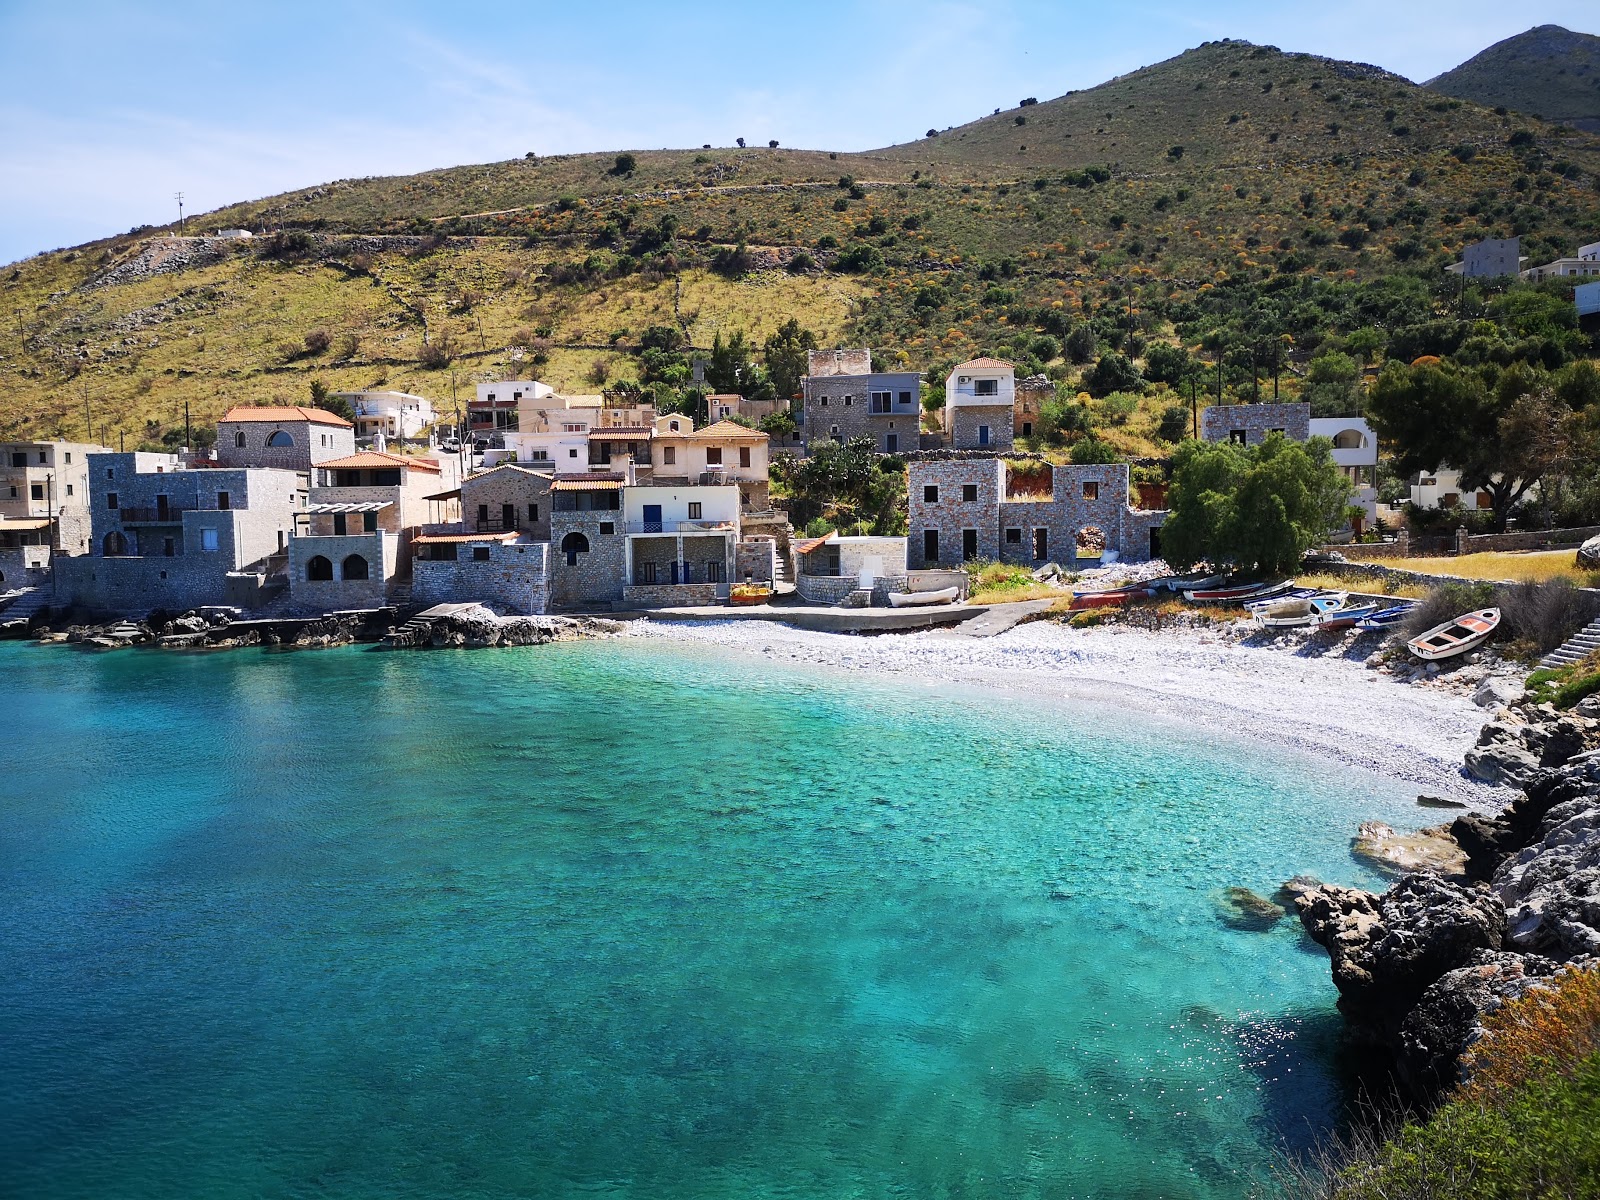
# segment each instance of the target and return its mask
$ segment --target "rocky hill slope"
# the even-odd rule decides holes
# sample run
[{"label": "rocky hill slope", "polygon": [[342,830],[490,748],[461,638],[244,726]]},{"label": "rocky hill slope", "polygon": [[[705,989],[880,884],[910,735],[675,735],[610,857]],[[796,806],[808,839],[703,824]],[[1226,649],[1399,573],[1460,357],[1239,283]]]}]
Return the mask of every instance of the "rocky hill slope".
[{"label": "rocky hill slope", "polygon": [[343,180],[190,218],[190,230],[254,229],[255,240],[177,239],[172,229],[145,229],[0,268],[0,433],[124,436],[131,448],[181,428],[185,403],[201,423],[236,401],[306,400],[313,380],[330,388],[391,387],[449,402],[478,379],[528,373],[580,391],[639,375],[640,337],[652,326],[674,326],[695,347],[739,329],[759,340],[793,315],[825,344],[863,341],[916,368],[950,362],[1038,327],[1038,313],[1057,314],[1057,326],[1109,308],[1131,312],[1226,281],[1287,275],[1342,280],[1413,270],[1432,277],[1468,240],[1517,233],[1535,258],[1593,240],[1600,225],[1600,139],[1438,95],[1375,68],[1221,41],[1090,90],[996,114],[955,130],[860,155],[761,147],[528,158],[392,178]]},{"label": "rocky hill slope", "polygon": [[1428,89],[1490,108],[1502,107],[1600,133],[1600,37],[1571,31],[1557,25],[1543,25],[1495,44],[1459,66],[1427,82]]}]

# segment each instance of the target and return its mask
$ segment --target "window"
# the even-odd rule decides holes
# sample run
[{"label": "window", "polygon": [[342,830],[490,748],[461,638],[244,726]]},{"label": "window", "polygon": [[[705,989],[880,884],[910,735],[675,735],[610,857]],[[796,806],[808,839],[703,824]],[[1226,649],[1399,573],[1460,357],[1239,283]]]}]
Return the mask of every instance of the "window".
[{"label": "window", "polygon": [[488,504],[481,503],[477,506],[478,510],[477,518],[480,528],[488,523],[489,515]]},{"label": "window", "polygon": [[527,508],[528,521],[535,522],[539,519],[539,506],[535,503],[528,503]]},{"label": "window", "polygon": [[561,550],[566,556],[567,566],[575,566],[577,562],[577,555],[581,553],[587,553],[590,547],[586,536],[580,532],[574,531],[566,534],[561,543]]},{"label": "window", "polygon": [[1247,432],[1243,429],[1232,429],[1229,433],[1229,440],[1231,444],[1244,446],[1247,442]]},{"label": "window", "polygon": [[40,465],[47,465],[47,451],[42,449],[38,451],[38,460]]},{"label": "window", "polygon": [[962,484],[962,502],[976,502],[978,499],[978,485],[974,484]]},{"label": "window", "polygon": [[602,535],[612,535],[615,531],[615,527],[614,522],[599,522],[599,533]]},{"label": "window", "polygon": [[898,452],[898,435],[895,433],[889,433],[885,435],[885,443],[884,448],[886,453],[892,454]]},{"label": "window", "polygon": [[110,510],[117,510],[119,507],[119,497],[117,493],[112,492],[106,494],[106,507]]},{"label": "window", "polygon": [[706,581],[710,583],[720,583],[722,580],[723,563],[715,561],[706,562]]},{"label": "window", "polygon": [[835,441],[839,441],[839,427],[833,424],[830,428],[830,438]]},{"label": "window", "polygon": [[963,558],[966,562],[976,558],[978,554],[978,541],[976,529],[964,529],[962,532]]},{"label": "window", "polygon": [[637,583],[647,585],[655,584],[657,577],[657,564],[653,562],[642,562],[637,565]]},{"label": "window", "polygon": [[218,531],[214,528],[203,528],[201,532],[201,547],[204,552],[216,552],[219,547],[219,540]]},{"label": "window", "polygon": [[[106,480],[114,480],[115,476],[115,472],[114,468],[107,468],[106,473]],[[22,464],[14,464],[18,466]]]},{"label": "window", "polygon": [[990,444],[990,427],[987,425],[979,425],[977,430],[978,434],[978,443],[981,448]]},{"label": "window", "polygon": [[829,399],[826,395],[820,398],[820,402],[821,406],[826,407],[829,403]]},{"label": "window", "polygon": [[688,519],[695,520],[702,519],[702,502],[688,502]]},{"label": "window", "polygon": [[1082,498],[1087,501],[1093,501],[1098,500],[1099,492],[1099,483],[1095,481],[1085,481],[1082,486]]},{"label": "window", "polygon": [[923,488],[923,497],[924,503],[931,504],[939,503],[939,489],[937,485],[925,485]]},{"label": "window", "polygon": [[235,448],[244,448],[246,444],[246,439],[245,434],[242,430],[235,432],[233,439]]},{"label": "window", "polygon": [[66,495],[70,497],[74,495],[74,485],[69,482],[66,486]]},{"label": "window", "polygon": [[472,552],[472,557],[474,561],[481,561],[485,562],[490,560],[490,548],[486,546],[474,546]]},{"label": "window", "polygon": [[998,379],[976,379],[974,383],[974,394],[981,396],[998,396]]},{"label": "window", "polygon": [[363,523],[363,532],[370,533],[377,531],[377,513],[373,511],[362,513]]},{"label": "window", "polygon": [[676,421],[672,421],[668,423],[670,432],[680,432],[680,422]]},{"label": "window", "polygon": [[291,447],[295,444],[292,436],[284,430],[277,430],[269,436],[266,443],[267,447]]},{"label": "window", "polygon": [[9,487],[9,498],[15,499],[18,495],[18,491],[17,486],[13,485]]},{"label": "window", "polygon": [[663,465],[675,465],[675,447],[669,446],[663,448]]},{"label": "window", "polygon": [[45,500],[44,487],[43,483],[33,483],[30,488],[30,495],[32,500]]},{"label": "window", "polygon": [[706,450],[706,461],[708,466],[720,466],[723,462],[723,452],[721,447],[708,447]]},{"label": "window", "polygon": [[15,468],[25,468],[27,464],[25,452],[13,452],[11,456],[11,466]]},{"label": "window", "polygon": [[569,458],[575,458],[578,456],[578,452],[576,448],[569,448]]},{"label": "window", "polygon": [[923,535],[923,546],[924,562],[929,563],[937,563],[940,557],[939,544],[939,534],[937,529],[925,529]]},{"label": "window", "polygon": [[231,496],[229,492],[225,491],[218,491],[217,496],[216,508],[220,510],[229,510],[231,506]]},{"label": "window", "polygon": [[1022,437],[1032,437],[1032,431],[1033,427],[1031,422],[1024,422],[1022,428]]},{"label": "window", "polygon": [[369,579],[369,565],[366,559],[359,555],[350,555],[342,562],[342,578],[347,581],[352,580],[357,581]]},{"label": "window", "polygon": [[564,423],[563,427],[563,431],[567,433],[582,433],[586,432],[586,426],[579,423]]},{"label": "window", "polygon": [[874,391],[869,394],[869,412],[874,413],[888,413],[891,409],[891,393],[887,391]]},{"label": "window", "polygon": [[72,452],[66,451],[64,454],[64,463],[70,465],[72,462]]},{"label": "window", "polygon": [[844,405],[848,407],[853,405],[853,396],[849,395],[844,395],[842,398]]},{"label": "window", "polygon": [[909,391],[900,391],[898,394],[898,403],[903,406],[909,406],[912,402],[912,393]]},{"label": "window", "polygon": [[347,528],[347,517],[345,513],[341,512],[333,514],[333,532],[334,536],[346,536],[348,531]]},{"label": "window", "polygon": [[1021,545],[1021,528],[1007,528],[1005,531],[1005,540],[1008,545],[1012,544]]},{"label": "window", "polygon": [[750,447],[742,445],[739,449],[739,467],[748,469],[751,465],[751,454]]}]

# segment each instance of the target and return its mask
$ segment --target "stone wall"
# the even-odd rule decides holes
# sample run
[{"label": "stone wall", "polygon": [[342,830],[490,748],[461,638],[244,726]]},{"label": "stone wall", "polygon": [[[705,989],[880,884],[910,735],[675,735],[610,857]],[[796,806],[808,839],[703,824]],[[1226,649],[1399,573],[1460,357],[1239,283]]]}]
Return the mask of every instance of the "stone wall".
[{"label": "stone wall", "polygon": [[[963,530],[973,530],[976,534],[975,558],[999,559],[999,515],[1003,486],[1003,463],[992,457],[978,459],[913,463],[908,469],[909,538],[907,548],[907,565],[913,569],[942,564],[953,565],[963,561]],[[925,531],[932,529],[938,532],[938,557],[931,561],[925,555]],[[974,500],[963,500],[965,486],[976,488]],[[927,488],[937,489],[930,500]]]},{"label": "stone wall", "polygon": [[[290,540],[288,572],[291,593],[298,608],[323,611],[381,607],[386,600],[389,582],[398,574],[398,536],[384,531],[333,536],[300,536]],[[330,580],[309,579],[308,563],[317,556],[330,560],[334,578]],[[346,563],[354,555],[366,562],[367,579],[345,577]]]},{"label": "stone wall", "polygon": [[480,508],[486,509],[485,517],[497,528],[503,523],[503,506],[511,504],[515,520],[514,528],[521,531],[527,540],[550,541],[550,480],[534,472],[507,466],[467,478],[461,485],[461,514],[464,531],[471,532],[479,531]]},{"label": "stone wall", "polygon": [[1254,404],[1212,405],[1201,412],[1201,431],[1203,440],[1210,442],[1224,442],[1229,440],[1233,430],[1244,430],[1246,445],[1259,445],[1272,430],[1283,430],[1287,439],[1305,442],[1310,436],[1310,403]]},{"label": "stone wall", "polygon": [[735,547],[735,567],[733,583],[773,583],[775,579],[775,566],[778,552],[776,539],[769,536],[741,540]]},{"label": "stone wall", "polygon": [[624,588],[622,598],[617,604],[621,609],[673,607],[695,607],[716,605],[718,585],[706,583],[692,584],[682,584],[630,585]]},{"label": "stone wall", "polygon": [[[293,410],[285,407],[286,420],[280,423],[260,421],[224,422],[218,424],[217,465],[227,468],[267,467],[306,472],[315,464],[350,456],[356,452],[354,428],[346,426],[334,426],[292,419]],[[281,430],[293,440],[289,446],[268,446],[267,440]],[[243,434],[245,445],[238,447],[236,437]]]},{"label": "stone wall", "polygon": [[[1011,405],[956,405],[950,411],[950,445],[957,450],[977,450],[989,453],[1008,452],[1012,449],[1014,440],[1013,427],[1014,417]],[[979,426],[988,426],[990,440],[987,447],[979,443]]]},{"label": "stone wall", "polygon": [[[610,605],[621,598],[626,581],[626,537],[622,533],[621,510],[550,513],[550,600],[552,604],[565,606]],[[575,562],[570,564],[561,544],[570,533],[582,534],[588,541],[589,551],[575,553]]]},{"label": "stone wall", "polygon": [[223,603],[230,594],[228,565],[215,554],[203,558],[186,556],[108,558],[85,556],[57,558],[54,565],[57,601],[100,613],[141,618],[156,608],[178,613],[204,605]]},{"label": "stone wall", "polygon": [[0,549],[0,593],[25,586],[38,587],[48,584],[50,580],[49,564],[51,557],[50,548],[43,546],[24,546]]},{"label": "stone wall", "polygon": [[[462,545],[456,561],[417,560],[413,565],[412,602],[424,608],[441,603],[479,601],[504,614],[541,615],[547,611],[550,602],[549,545],[543,542],[530,543],[489,543],[483,546]],[[487,560],[474,557],[474,550],[488,550]]]}]

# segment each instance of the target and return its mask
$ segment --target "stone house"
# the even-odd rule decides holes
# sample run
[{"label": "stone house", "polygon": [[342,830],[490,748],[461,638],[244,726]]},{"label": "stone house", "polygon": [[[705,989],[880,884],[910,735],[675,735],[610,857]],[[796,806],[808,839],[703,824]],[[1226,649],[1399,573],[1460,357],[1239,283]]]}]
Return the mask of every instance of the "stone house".
[{"label": "stone house", "polygon": [[440,484],[454,483],[455,460],[414,457],[374,451],[365,451],[319,465],[304,516],[290,541],[288,567],[292,600],[297,608],[329,610],[382,607],[397,582],[409,581],[411,536],[431,517],[443,519],[449,510],[448,487],[441,493]]},{"label": "stone house", "polygon": [[983,450],[1004,451],[1012,448],[1015,419],[1015,370],[1012,364],[992,358],[980,358],[956,365],[945,381],[946,402],[942,414],[943,433],[948,447],[957,450]]},{"label": "stone house", "polygon": [[626,582],[627,538],[622,519],[622,493],[628,479],[619,471],[559,475],[551,485],[549,594],[551,603],[563,606],[608,606],[621,599]]},{"label": "stone house", "polygon": [[921,374],[913,372],[873,372],[869,349],[808,351],[808,372],[802,383],[803,404],[800,423],[803,444],[808,452],[822,440],[845,441],[862,437],[870,439],[876,451],[888,454],[913,451],[919,448],[921,409]]},{"label": "stone house", "polygon": [[1015,381],[1015,404],[1013,418],[1013,438],[1032,438],[1038,425],[1040,413],[1044,404],[1055,397],[1055,387],[1046,375],[1039,374]]},{"label": "stone house", "polygon": [[[520,533],[528,540],[542,542],[550,541],[550,502],[552,475],[509,463],[469,476],[463,480],[455,495],[459,499],[463,533]],[[433,500],[449,500],[451,493],[438,493],[427,497]]]},{"label": "stone house", "polygon": [[740,538],[741,494],[733,483],[710,484],[696,483],[664,484],[659,481],[624,489],[622,500],[627,542],[625,549],[623,601],[640,607],[713,603],[726,596],[737,569],[735,550]]},{"label": "stone house", "polygon": [[89,455],[89,487],[93,532],[90,555],[55,560],[56,595],[64,602],[96,611],[140,615],[159,608],[177,612],[207,604],[260,605],[282,584],[287,542],[307,502],[307,476],[278,468],[183,468],[175,455],[107,452]]},{"label": "stone house", "polygon": [[1239,445],[1255,446],[1261,444],[1270,433],[1277,432],[1294,441],[1306,441],[1311,435],[1310,403],[1262,403],[1253,404],[1212,405],[1201,412],[1201,438],[1209,442],[1229,441]]},{"label": "stone house", "polygon": [[57,441],[0,442],[0,594],[23,586],[40,587],[48,581],[51,561],[54,555],[79,555],[89,553],[92,536],[88,456],[111,452],[98,445]]},{"label": "stone house", "polygon": [[1485,239],[1467,246],[1463,250],[1462,262],[1445,267],[1446,271],[1470,277],[1489,278],[1519,275],[1524,258],[1520,253],[1520,238],[1514,237],[1507,239]]},{"label": "stone house", "polygon": [[218,423],[216,458],[218,467],[267,467],[308,473],[317,464],[355,453],[355,427],[342,417],[322,409],[302,406],[237,406],[227,411]]},{"label": "stone house", "polygon": [[1111,551],[1127,562],[1159,557],[1159,529],[1167,513],[1134,508],[1130,501],[1128,464],[1053,466],[1042,481],[1038,473],[1017,479],[998,457],[911,463],[908,470],[909,530],[907,565],[914,570],[981,559],[1040,565],[1052,561],[1069,563]]},{"label": "stone house", "polygon": [[674,417],[660,418],[650,449],[651,479],[653,483],[683,485],[692,483],[707,486],[730,483],[738,487],[743,507],[754,512],[770,509],[769,463],[769,435],[728,420],[696,430],[686,417],[681,428],[673,430]]},{"label": "stone house", "polygon": [[428,532],[413,538],[412,602],[421,608],[448,602],[478,601],[504,613],[535,615],[546,613],[550,599],[550,544],[515,532],[495,533]]},{"label": "stone house", "polygon": [[796,542],[794,547],[798,565],[796,591],[800,598],[811,604],[839,604],[853,592],[871,592],[878,604],[887,603],[887,591],[907,590],[907,539],[902,537],[843,536],[835,533]]}]

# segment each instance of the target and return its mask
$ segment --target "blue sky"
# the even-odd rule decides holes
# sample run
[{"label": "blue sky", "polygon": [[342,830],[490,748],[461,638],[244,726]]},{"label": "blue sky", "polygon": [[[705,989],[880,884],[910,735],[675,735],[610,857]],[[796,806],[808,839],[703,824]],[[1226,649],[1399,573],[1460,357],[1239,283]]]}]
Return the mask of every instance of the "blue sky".
[{"label": "blue sky", "polygon": [[812,0],[808,3],[491,3],[486,0],[224,4],[0,0],[0,262],[175,217],[174,191],[184,191],[190,213],[328,180],[547,153],[779,140],[789,146],[855,151],[916,137],[929,127],[958,124],[1030,95],[1049,98],[1165,58],[1208,39],[1232,37],[1378,64],[1420,82],[1498,40],[1543,22],[1600,32],[1594,0],[1505,4],[1474,0],[1386,0],[1044,3],[1033,0]]}]

